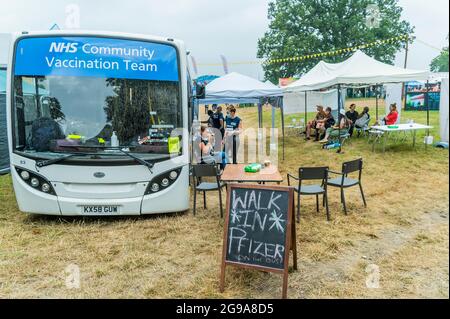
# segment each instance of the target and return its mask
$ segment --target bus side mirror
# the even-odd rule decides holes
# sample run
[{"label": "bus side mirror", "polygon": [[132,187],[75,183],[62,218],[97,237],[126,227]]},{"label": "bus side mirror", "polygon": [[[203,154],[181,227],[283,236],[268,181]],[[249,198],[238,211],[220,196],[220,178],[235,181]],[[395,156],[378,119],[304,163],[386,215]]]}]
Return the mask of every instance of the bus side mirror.
[{"label": "bus side mirror", "polygon": [[196,98],[199,99],[205,99],[205,86],[200,84],[197,84],[196,89]]}]

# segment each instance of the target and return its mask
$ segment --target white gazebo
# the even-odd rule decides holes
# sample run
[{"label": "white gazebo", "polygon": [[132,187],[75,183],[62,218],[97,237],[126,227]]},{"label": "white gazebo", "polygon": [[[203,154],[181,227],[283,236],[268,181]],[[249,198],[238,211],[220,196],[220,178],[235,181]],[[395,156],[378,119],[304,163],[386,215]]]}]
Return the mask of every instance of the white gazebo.
[{"label": "white gazebo", "polygon": [[337,87],[338,91],[338,115],[342,106],[341,87],[379,85],[389,83],[401,83],[416,80],[427,80],[429,76],[429,72],[425,70],[418,70],[406,69],[387,64],[370,57],[358,49],[352,56],[343,62],[334,64],[321,61],[300,79],[292,83],[285,88],[286,92],[305,91],[313,91],[333,87]]},{"label": "white gazebo", "polygon": [[262,82],[258,80],[236,72],[232,72],[216,79],[207,84],[205,90],[205,99],[215,98],[219,99],[234,98],[240,99],[247,98],[254,98],[267,97],[282,96],[283,90],[269,82]]},{"label": "white gazebo", "polygon": [[322,89],[338,85],[355,85],[359,86],[364,85],[377,85],[385,83],[398,83],[416,80],[427,80],[430,72],[423,70],[418,70],[406,69],[387,64],[374,59],[359,50],[349,58],[343,62],[334,64],[330,63],[326,63],[322,61],[300,79],[287,86],[285,90],[292,91],[309,91]]},{"label": "white gazebo", "polygon": [[261,99],[268,98],[275,99],[276,101],[275,105],[272,105],[272,128],[275,128],[275,107],[279,107],[281,111],[283,146],[283,160],[284,158],[284,127],[283,100],[283,90],[270,82],[263,82],[245,75],[236,72],[232,72],[216,79],[207,84],[205,88],[205,99],[198,100],[198,104],[216,104],[233,103],[237,104],[250,103],[254,103],[258,105],[258,122],[260,129],[263,123]]}]

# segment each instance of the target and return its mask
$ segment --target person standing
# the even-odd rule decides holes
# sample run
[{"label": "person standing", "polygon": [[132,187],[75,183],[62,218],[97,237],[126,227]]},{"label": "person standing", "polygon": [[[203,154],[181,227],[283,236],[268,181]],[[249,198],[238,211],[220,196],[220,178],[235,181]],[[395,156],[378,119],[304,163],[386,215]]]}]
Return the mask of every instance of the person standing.
[{"label": "person standing", "polygon": [[[229,110],[230,115],[226,117],[225,121],[226,125],[225,140],[225,152],[227,153],[228,157],[233,159],[233,163],[235,164],[235,162],[240,144],[240,140],[239,136],[242,130],[242,121],[236,114],[236,108],[232,105]],[[235,154],[235,156],[232,155]]]},{"label": "person standing", "polygon": [[354,128],[355,123],[359,116],[358,112],[356,110],[356,104],[352,103],[350,106],[349,110],[345,114],[349,122],[350,127],[349,128],[349,135],[352,136]]},{"label": "person standing", "polygon": [[225,132],[224,127],[224,117],[222,111],[222,107],[220,106],[218,106],[212,116],[212,127],[220,131],[222,139],[223,139],[224,133]]}]

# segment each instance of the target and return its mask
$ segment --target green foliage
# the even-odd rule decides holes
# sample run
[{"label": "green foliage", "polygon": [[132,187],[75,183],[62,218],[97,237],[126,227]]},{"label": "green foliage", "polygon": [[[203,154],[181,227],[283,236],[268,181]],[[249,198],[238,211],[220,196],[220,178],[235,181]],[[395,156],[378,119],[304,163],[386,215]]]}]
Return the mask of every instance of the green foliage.
[{"label": "green foliage", "polygon": [[[112,87],[114,94],[110,96],[106,97],[106,105],[104,109],[108,121],[112,122],[113,131],[116,131],[119,139],[122,143],[128,142],[134,139],[138,136],[147,136],[151,124],[170,124],[180,128],[181,124],[178,120],[180,116],[177,106],[179,102],[178,82],[134,80],[123,79],[107,78],[107,85]],[[150,113],[157,113],[156,117]]]},{"label": "green foliage", "polygon": [[[412,33],[414,29],[408,22],[401,20],[402,9],[398,4],[398,0],[276,0],[269,4],[268,17],[270,21],[269,30],[258,42],[258,57],[273,59],[306,55],[350,47],[366,43]],[[268,64],[264,66],[266,79],[275,82],[281,77],[297,76],[307,71],[322,59],[318,58],[296,62]],[[393,42],[365,49],[366,53],[375,58],[384,62],[392,63],[396,53],[405,44],[400,42]],[[366,8],[371,4],[376,4],[380,11],[381,20],[378,27],[368,28],[366,21]],[[350,53],[325,58],[327,62],[339,62],[347,58]]]},{"label": "green foliage", "polygon": [[[440,55],[433,59],[430,65],[430,67],[431,71],[436,72],[449,72],[449,47],[447,46],[448,47],[444,47]],[[447,39],[448,41],[448,37],[447,35]]]},{"label": "green foliage", "polygon": [[49,100],[49,105],[50,115],[52,119],[57,120],[63,120],[65,119],[65,115],[62,111],[62,108],[60,103],[58,99],[54,97],[50,97]]}]

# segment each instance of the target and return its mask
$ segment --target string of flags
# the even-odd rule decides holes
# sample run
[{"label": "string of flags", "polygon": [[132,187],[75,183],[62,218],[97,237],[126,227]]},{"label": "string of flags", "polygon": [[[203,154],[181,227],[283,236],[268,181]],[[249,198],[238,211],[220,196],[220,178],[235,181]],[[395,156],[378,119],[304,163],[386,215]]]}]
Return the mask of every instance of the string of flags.
[{"label": "string of flags", "polygon": [[[352,47],[340,49],[324,52],[311,54],[300,56],[284,58],[264,60],[245,61],[235,62],[229,62],[228,65],[251,64],[272,64],[277,63],[296,62],[319,57],[333,56],[358,50],[381,45],[388,43],[392,43],[400,41],[407,41],[412,38],[408,35],[402,35],[390,38],[371,42]],[[220,63],[212,63],[206,64],[199,63],[198,66],[218,66],[223,65]]]},{"label": "string of flags", "polygon": [[341,49],[331,51],[312,54],[288,58],[272,59],[265,61],[266,64],[290,62],[300,61],[313,58],[338,55],[344,53],[353,52],[357,50],[376,46],[388,43],[391,43],[399,41],[406,41],[410,38],[409,35],[402,35],[400,36],[394,37],[382,40],[379,40],[352,47]]}]

